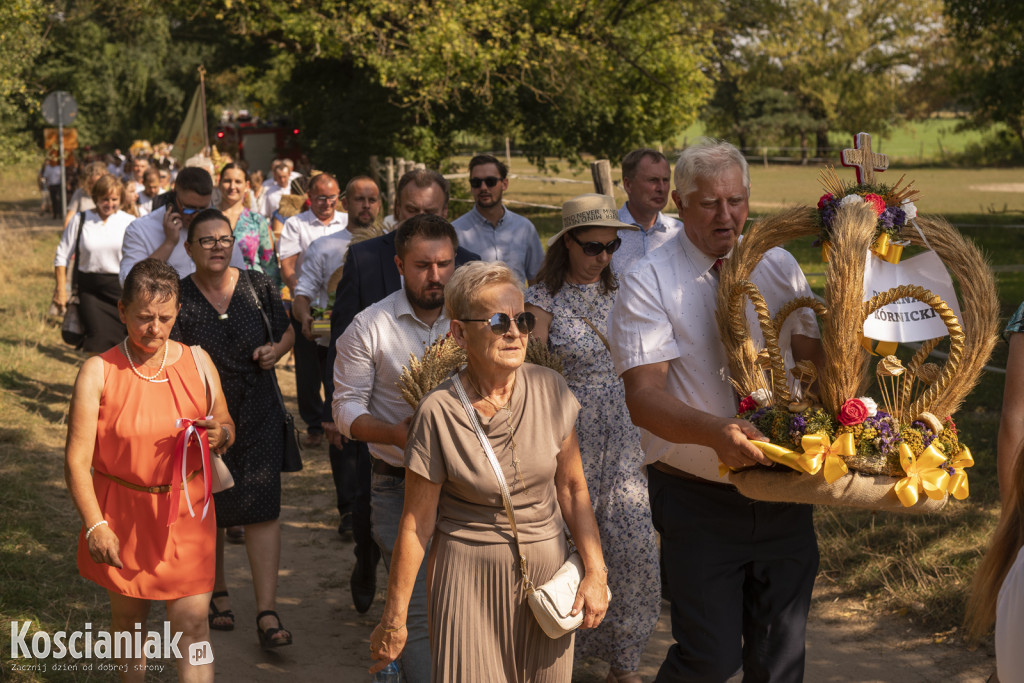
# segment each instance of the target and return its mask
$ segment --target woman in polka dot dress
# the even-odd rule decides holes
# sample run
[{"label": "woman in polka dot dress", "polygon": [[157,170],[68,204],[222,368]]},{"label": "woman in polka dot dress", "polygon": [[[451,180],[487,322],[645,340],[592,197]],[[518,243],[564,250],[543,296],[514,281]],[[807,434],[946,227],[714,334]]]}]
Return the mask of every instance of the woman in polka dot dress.
[{"label": "woman in polka dot dress", "polygon": [[[293,346],[293,334],[274,282],[264,274],[229,267],[234,239],[228,219],[216,208],[201,211],[192,221],[185,246],[196,267],[196,272],[181,280],[181,309],[173,336],[186,344],[198,344],[209,353],[221,377],[228,408],[238,428],[236,441],[223,457],[235,480],[235,486],[215,495],[218,528],[216,581],[210,607],[210,627],[216,630],[233,630],[234,616],[229,608],[223,560],[224,528],[243,525],[257,605],[257,626],[261,644],[266,649],[291,644],[292,636],[282,625],[275,611],[280,545],[280,476],[284,439],[284,413],[277,397],[273,366]],[[268,316],[273,338],[269,340],[261,309]]]}]

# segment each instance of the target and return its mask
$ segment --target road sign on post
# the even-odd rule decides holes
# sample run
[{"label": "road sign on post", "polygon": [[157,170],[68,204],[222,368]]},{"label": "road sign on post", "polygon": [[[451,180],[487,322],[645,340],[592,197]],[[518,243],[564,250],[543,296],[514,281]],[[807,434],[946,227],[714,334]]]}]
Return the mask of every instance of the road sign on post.
[{"label": "road sign on post", "polygon": [[47,95],[42,104],[42,113],[44,118],[49,124],[58,126],[58,131],[61,178],[61,217],[65,215],[67,210],[66,181],[66,170],[63,127],[73,123],[77,115],[77,104],[71,94],[65,91],[55,91]]}]

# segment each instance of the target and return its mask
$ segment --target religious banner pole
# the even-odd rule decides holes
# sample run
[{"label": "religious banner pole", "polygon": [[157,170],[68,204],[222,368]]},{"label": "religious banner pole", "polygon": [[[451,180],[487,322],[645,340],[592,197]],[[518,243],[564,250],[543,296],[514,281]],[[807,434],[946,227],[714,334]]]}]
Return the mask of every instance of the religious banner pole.
[{"label": "religious banner pole", "polygon": [[205,68],[201,65],[197,68],[200,76],[200,87],[201,105],[203,128],[202,126],[203,138],[203,152],[208,155],[210,151],[208,132],[207,112],[207,108],[205,96]]}]

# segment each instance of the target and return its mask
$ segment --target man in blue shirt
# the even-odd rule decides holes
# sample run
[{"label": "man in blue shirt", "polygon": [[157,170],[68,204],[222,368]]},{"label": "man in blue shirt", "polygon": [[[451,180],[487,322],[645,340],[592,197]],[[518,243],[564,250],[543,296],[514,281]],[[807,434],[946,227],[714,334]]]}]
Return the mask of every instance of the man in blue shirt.
[{"label": "man in blue shirt", "polygon": [[668,201],[671,189],[669,163],[662,153],[650,148],[639,148],[627,154],[621,162],[623,187],[627,195],[627,201],[619,211],[618,217],[622,222],[638,226],[639,230],[620,230],[618,235],[622,240],[622,245],[612,256],[612,269],[618,274],[624,274],[634,262],[675,237],[682,225],[679,221],[661,213]]},{"label": "man in blue shirt", "polygon": [[504,261],[522,281],[532,284],[540,267],[544,254],[536,228],[528,219],[507,209],[502,202],[503,192],[508,188],[507,167],[492,155],[477,155],[471,159],[469,166],[470,185],[475,204],[470,211],[453,222],[457,233],[460,246],[479,255],[483,261]]}]

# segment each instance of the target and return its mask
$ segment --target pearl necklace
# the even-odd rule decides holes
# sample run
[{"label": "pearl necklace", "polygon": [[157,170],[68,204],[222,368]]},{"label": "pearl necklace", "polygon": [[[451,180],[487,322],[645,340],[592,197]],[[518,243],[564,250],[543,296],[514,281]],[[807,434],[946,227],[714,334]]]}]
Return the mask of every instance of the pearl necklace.
[{"label": "pearl necklace", "polygon": [[151,376],[145,376],[139,371],[134,363],[128,348],[128,336],[123,340],[123,348],[125,355],[129,362],[131,369],[136,376],[145,381],[156,383],[162,383],[170,381],[168,376],[163,379],[156,379],[164,370],[168,354],[168,345],[165,340],[163,358],[159,368],[156,373]]}]

